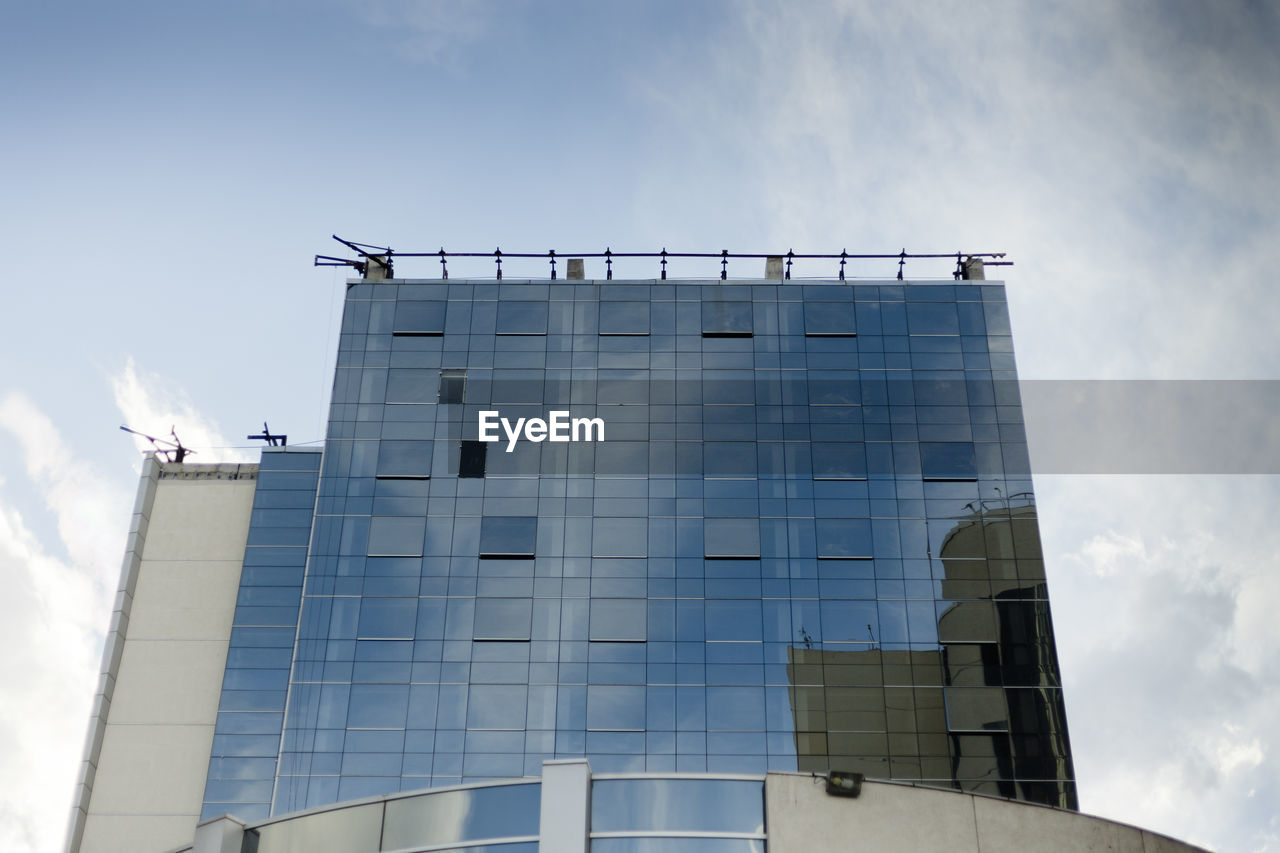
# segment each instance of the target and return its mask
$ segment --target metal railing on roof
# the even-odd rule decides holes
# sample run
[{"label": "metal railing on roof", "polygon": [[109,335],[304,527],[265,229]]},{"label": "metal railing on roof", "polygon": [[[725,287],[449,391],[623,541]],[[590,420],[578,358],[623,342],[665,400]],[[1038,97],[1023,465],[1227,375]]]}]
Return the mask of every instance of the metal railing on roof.
[{"label": "metal railing on roof", "polygon": [[797,253],[791,250],[784,253],[739,253],[723,250],[717,253],[671,252],[664,248],[656,252],[616,252],[608,248],[601,252],[558,252],[554,250],[537,253],[506,252],[497,247],[491,252],[450,252],[442,248],[435,252],[404,252],[385,247],[351,241],[332,235],[334,239],[358,254],[360,259],[315,255],[314,266],[350,266],[367,278],[375,267],[382,272],[379,278],[391,278],[393,260],[404,258],[435,258],[440,262],[440,279],[448,279],[448,260],[467,258],[492,258],[496,265],[495,280],[503,280],[503,260],[522,259],[543,259],[549,263],[551,280],[557,280],[557,261],[572,259],[605,259],[606,280],[613,280],[614,259],[653,259],[659,261],[659,280],[666,280],[668,262],[675,259],[716,259],[720,261],[719,280],[727,280],[729,260],[779,260],[785,262],[782,278],[790,281],[794,260],[839,261],[835,278],[845,281],[848,262],[884,260],[897,262],[897,280],[903,280],[907,260],[926,259],[955,259],[954,279],[967,278],[966,262],[977,260],[988,266],[1011,266],[1004,252],[910,253],[904,249],[897,253],[850,253],[844,250],[839,253]]}]

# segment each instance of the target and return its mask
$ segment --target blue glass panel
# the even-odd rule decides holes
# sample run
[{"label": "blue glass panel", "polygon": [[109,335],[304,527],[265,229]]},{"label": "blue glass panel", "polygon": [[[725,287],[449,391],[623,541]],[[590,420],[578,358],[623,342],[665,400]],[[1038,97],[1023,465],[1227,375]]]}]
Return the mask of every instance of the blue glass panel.
[{"label": "blue glass panel", "polygon": [[443,334],[445,324],[446,301],[408,301],[402,300],[396,304],[392,331],[397,334]]},{"label": "blue glass panel", "polygon": [[540,813],[540,784],[502,786],[443,792],[387,802],[382,840],[382,850],[392,850],[464,841],[538,835]]},{"label": "blue glass panel", "polygon": [[413,638],[418,607],[417,598],[366,598],[361,602],[358,632],[360,638]]},{"label": "blue glass panel", "polygon": [[752,304],[748,302],[715,302],[702,302],[702,333],[707,334],[750,334],[752,330]]},{"label": "blue glass panel", "polygon": [[648,335],[651,329],[650,314],[650,302],[601,302],[598,332],[602,335]]},{"label": "blue glass panel", "polygon": [[392,369],[387,372],[385,403],[433,403],[437,401],[438,371],[429,369]]},{"label": "blue glass panel", "polygon": [[498,335],[521,334],[546,334],[549,308],[545,302],[521,302],[511,301],[499,303],[498,307],[496,327]]},{"label": "blue glass panel", "polygon": [[971,442],[922,442],[920,446],[922,475],[926,478],[951,479],[975,479],[978,475],[975,448]]},{"label": "blue glass panel", "polygon": [[423,552],[423,543],[425,527],[425,519],[408,517],[373,517],[369,528],[368,551],[369,555],[412,556],[421,556]]},{"label": "blue glass panel", "polygon": [[[762,833],[764,828],[763,803],[763,783],[758,781],[663,779],[637,779],[633,780],[597,780],[591,787],[591,832],[646,831],[677,831]],[[593,841],[593,849],[604,840],[597,839]]]},{"label": "blue glass panel", "polygon": [[537,517],[485,517],[482,521],[480,537],[480,555],[484,557],[530,557],[534,555],[537,535]]},{"label": "blue glass panel", "polygon": [[958,315],[955,304],[947,303],[912,303],[907,305],[907,316],[910,333],[918,335],[959,334],[960,330]]},{"label": "blue glass panel", "polygon": [[815,524],[817,543],[817,557],[822,558],[871,558],[875,554],[871,532],[870,519],[840,518],[817,518]]},{"label": "blue glass panel", "polygon": [[853,335],[856,330],[854,312],[854,304],[850,302],[809,302],[804,304],[804,329],[806,334],[818,336],[829,335]]},{"label": "blue glass panel", "polygon": [[637,686],[620,686],[593,684],[588,687],[587,700],[587,726],[588,730],[633,731],[643,731],[645,727],[645,688]]}]

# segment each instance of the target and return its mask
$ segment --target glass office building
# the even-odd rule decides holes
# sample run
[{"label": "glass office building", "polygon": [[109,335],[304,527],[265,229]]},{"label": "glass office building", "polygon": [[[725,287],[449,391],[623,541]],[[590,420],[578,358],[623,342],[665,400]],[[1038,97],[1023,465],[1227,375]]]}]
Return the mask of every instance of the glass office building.
[{"label": "glass office building", "polygon": [[254,503],[204,797],[204,817],[228,813],[250,820],[401,791],[540,775],[546,760],[586,757],[594,774],[747,774],[835,769],[1075,808],[1076,798],[1003,285],[985,282],[393,281],[351,282],[347,294],[325,452],[265,454]]}]

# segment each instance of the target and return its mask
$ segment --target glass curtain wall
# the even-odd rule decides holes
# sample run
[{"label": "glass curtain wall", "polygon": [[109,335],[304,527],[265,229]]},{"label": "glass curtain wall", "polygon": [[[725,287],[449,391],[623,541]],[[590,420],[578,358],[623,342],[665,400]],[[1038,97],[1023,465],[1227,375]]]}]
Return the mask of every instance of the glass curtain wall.
[{"label": "glass curtain wall", "polygon": [[[350,286],[290,673],[273,814],[401,790],[538,774],[545,759],[586,756],[594,773],[748,773],[835,768],[1075,807],[1074,788],[1003,286],[998,284],[393,282]],[[485,411],[497,440],[481,441]]]}]

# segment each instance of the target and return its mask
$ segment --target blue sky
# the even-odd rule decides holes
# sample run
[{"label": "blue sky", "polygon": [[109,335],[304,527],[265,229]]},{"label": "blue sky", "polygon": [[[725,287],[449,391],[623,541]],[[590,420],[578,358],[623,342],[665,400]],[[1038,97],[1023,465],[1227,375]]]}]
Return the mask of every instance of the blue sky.
[{"label": "blue sky", "polygon": [[[0,643],[21,652],[0,662],[0,839],[6,849],[53,850],[59,846],[134,486],[138,451],[116,426],[177,432],[207,460],[233,457],[265,418],[296,441],[320,438],[344,274],[310,267],[313,253],[336,253],[329,233],[410,249],[766,251],[1008,251],[1016,265],[1005,269],[1023,378],[1280,379],[1277,227],[1280,223],[1280,22],[1273,4],[1176,1],[1127,4],[801,2],[595,3],[284,0],[268,4],[7,4],[0,13],[0,109],[5,117],[0,229],[8,282],[0,367],[0,566],[15,594],[0,607]],[[1227,850],[1279,850],[1280,633],[1266,605],[1280,597],[1275,477],[1038,477],[1037,483],[1083,808]],[[404,274],[434,275],[435,265],[404,263]]]}]

